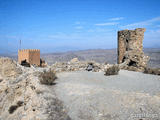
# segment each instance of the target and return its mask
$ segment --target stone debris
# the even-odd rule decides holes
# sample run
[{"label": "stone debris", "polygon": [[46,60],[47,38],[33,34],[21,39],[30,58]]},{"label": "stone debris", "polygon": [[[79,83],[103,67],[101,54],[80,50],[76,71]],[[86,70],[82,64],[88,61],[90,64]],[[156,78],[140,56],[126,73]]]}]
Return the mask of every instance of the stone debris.
[{"label": "stone debris", "polygon": [[74,71],[83,71],[85,70],[95,72],[105,71],[106,68],[108,68],[109,64],[105,65],[107,64],[103,64],[97,63],[94,61],[78,61],[78,59],[74,59],[76,58],[73,59],[69,62],[58,62],[54,64],[51,66],[51,70],[55,71],[56,72]]},{"label": "stone debris", "polygon": [[144,55],[144,53],[142,52],[136,51],[132,50],[134,51],[127,51],[124,56],[124,63],[120,64],[121,67],[119,68],[123,69],[136,71],[143,72],[144,70],[147,66],[148,60],[149,62],[149,57]]},{"label": "stone debris", "polygon": [[143,28],[138,28],[134,30],[126,30],[118,31],[118,63],[120,64],[120,68],[123,69],[131,70],[136,71],[144,71],[144,70],[147,65],[148,60],[149,62],[149,57],[145,55],[144,56],[143,49],[143,41],[145,29]]}]

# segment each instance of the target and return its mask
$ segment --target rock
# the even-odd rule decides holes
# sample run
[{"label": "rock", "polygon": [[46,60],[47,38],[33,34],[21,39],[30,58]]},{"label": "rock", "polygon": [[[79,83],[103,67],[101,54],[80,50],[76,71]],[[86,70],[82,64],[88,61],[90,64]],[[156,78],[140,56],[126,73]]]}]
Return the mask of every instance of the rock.
[{"label": "rock", "polygon": [[45,60],[41,58],[40,61],[40,66],[43,67],[47,67],[48,65],[45,61]]},{"label": "rock", "polygon": [[5,58],[1,57],[0,60],[0,73],[2,76],[3,77],[16,77],[16,76],[21,74],[22,72],[21,68],[18,66],[16,62],[9,58]]},{"label": "rock", "polygon": [[92,71],[94,68],[93,64],[91,63],[87,66],[86,70],[88,71]]},{"label": "rock", "polygon": [[79,62],[78,58],[74,58],[69,62],[74,63],[75,63]]}]

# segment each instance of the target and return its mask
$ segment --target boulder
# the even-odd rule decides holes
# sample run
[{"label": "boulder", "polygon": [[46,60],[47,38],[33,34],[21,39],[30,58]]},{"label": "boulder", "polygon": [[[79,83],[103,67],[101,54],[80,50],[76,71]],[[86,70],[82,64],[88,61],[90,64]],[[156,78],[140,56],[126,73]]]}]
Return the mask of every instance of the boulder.
[{"label": "boulder", "polygon": [[75,63],[79,62],[78,58],[74,58],[69,62],[74,63]]},{"label": "boulder", "polygon": [[94,67],[92,63],[89,63],[86,69],[88,71],[93,71],[94,69]]}]

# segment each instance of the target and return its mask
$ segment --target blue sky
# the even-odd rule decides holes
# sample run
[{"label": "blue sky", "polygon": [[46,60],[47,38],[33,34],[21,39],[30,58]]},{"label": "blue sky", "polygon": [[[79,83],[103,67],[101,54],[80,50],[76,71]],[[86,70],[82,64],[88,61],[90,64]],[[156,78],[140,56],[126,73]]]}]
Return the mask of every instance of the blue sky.
[{"label": "blue sky", "polygon": [[134,29],[138,27],[145,27],[147,30],[144,37],[144,47],[160,47],[160,0],[0,0],[0,42],[1,40],[0,49],[0,53],[16,53],[19,47],[19,40],[22,39],[22,48],[25,49],[31,48],[32,49],[39,49],[43,52],[55,52],[75,50],[90,49],[109,49],[117,47],[117,31],[125,29]]}]

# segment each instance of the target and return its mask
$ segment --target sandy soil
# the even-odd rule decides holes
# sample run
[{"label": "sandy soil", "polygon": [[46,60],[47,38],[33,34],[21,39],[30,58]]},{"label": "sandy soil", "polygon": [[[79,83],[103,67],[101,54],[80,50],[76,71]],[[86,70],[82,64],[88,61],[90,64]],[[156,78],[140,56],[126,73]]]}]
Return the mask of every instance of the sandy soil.
[{"label": "sandy soil", "polygon": [[74,120],[137,120],[141,119],[146,120],[160,120],[160,76],[150,75],[145,74],[136,72],[121,70],[119,75],[113,76],[104,76],[104,72],[88,72],[84,71],[74,72],[69,72],[59,73],[58,76],[57,83],[58,83],[55,87],[56,93],[59,99],[63,101],[65,106],[67,109],[70,117]]}]

